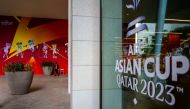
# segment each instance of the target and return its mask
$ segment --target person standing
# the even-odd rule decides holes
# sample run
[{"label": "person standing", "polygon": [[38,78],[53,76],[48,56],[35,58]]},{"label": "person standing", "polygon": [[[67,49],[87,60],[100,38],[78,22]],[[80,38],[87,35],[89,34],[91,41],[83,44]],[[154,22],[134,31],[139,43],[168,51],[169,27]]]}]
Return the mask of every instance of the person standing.
[{"label": "person standing", "polygon": [[58,73],[59,67],[57,61],[55,64],[55,71],[54,76],[59,76],[59,71]]}]

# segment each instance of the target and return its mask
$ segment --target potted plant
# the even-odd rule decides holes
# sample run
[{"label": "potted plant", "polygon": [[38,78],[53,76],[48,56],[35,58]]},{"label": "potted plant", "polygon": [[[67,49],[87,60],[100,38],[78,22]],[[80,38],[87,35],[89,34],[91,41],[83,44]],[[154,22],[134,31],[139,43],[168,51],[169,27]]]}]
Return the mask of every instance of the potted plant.
[{"label": "potted plant", "polygon": [[51,75],[53,70],[53,63],[50,61],[46,61],[42,63],[42,67],[44,75]]},{"label": "potted plant", "polygon": [[5,67],[5,72],[6,80],[8,81],[8,85],[10,89],[11,93],[12,94],[16,95],[20,95],[28,93],[33,79],[33,74],[34,74],[31,70],[31,65],[29,64],[24,65],[23,63],[17,62],[15,63],[8,63]]}]

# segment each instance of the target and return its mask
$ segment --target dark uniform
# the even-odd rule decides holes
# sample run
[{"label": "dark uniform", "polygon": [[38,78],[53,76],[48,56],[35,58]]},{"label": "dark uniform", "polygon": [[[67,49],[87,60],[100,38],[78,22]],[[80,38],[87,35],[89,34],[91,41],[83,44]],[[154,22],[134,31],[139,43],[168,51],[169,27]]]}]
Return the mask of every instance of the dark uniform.
[{"label": "dark uniform", "polygon": [[55,65],[55,71],[54,76],[58,75],[59,77],[59,72],[58,71],[59,67],[57,63]]}]

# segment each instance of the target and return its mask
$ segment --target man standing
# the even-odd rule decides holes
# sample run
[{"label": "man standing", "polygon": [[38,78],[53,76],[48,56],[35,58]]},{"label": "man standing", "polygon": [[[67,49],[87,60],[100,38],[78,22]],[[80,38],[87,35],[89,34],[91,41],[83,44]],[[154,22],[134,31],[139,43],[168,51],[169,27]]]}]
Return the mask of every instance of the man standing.
[{"label": "man standing", "polygon": [[57,61],[55,64],[55,71],[54,76],[59,76],[59,71],[58,73],[59,67]]}]

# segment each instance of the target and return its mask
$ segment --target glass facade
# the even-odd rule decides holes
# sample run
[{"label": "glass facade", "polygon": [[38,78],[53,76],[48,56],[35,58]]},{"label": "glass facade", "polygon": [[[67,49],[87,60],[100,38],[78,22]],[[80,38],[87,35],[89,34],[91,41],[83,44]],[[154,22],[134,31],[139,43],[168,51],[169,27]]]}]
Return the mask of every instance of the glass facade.
[{"label": "glass facade", "polygon": [[102,35],[101,39],[102,53],[102,72],[102,109],[190,109],[190,104],[188,104],[190,97],[190,69],[189,71],[190,63],[190,11],[190,0],[101,0],[101,23]]}]

